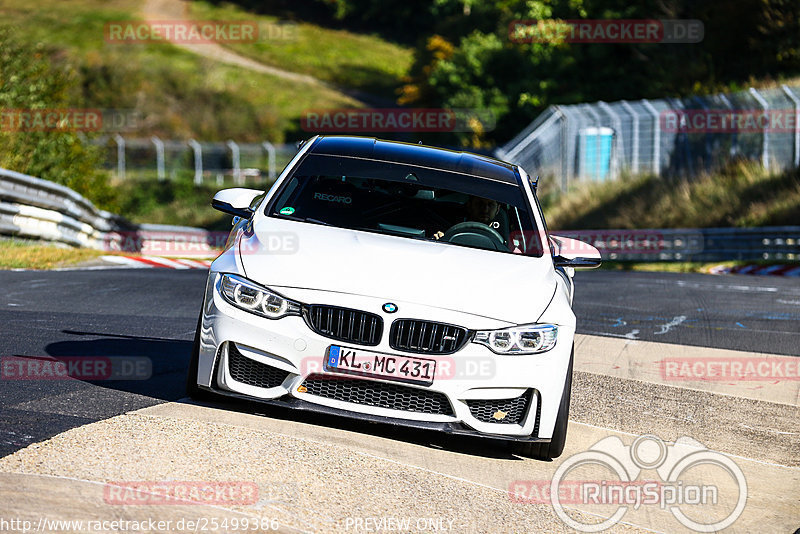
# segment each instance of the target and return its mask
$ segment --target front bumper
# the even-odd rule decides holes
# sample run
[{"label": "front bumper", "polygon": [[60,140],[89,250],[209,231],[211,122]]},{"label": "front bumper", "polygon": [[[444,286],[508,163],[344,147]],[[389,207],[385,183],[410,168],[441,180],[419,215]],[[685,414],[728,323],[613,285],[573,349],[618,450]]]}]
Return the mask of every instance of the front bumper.
[{"label": "front bumper", "polygon": [[511,436],[478,432],[460,423],[439,423],[373,415],[356,411],[337,409],[288,396],[272,399],[264,399],[216,388],[202,388],[216,394],[245,401],[295,410],[323,414],[366,422],[384,424],[421,430],[428,430],[446,433],[446,434],[479,437],[504,441],[527,442],[549,442],[550,438],[541,438],[534,436]]},{"label": "front bumper", "polygon": [[[430,386],[371,378],[358,380],[364,384],[393,385],[404,394],[439,395],[445,397],[451,411],[410,411],[343,400],[339,397],[313,394],[304,387],[308,380],[323,378],[352,381],[354,376],[326,371],[323,364],[326,352],[331,345],[349,345],[319,335],[312,331],[301,317],[291,316],[276,320],[264,319],[229,305],[216,290],[216,273],[210,274],[201,324],[197,382],[200,387],[228,396],[292,408],[339,415],[357,419],[451,433],[520,441],[549,441],[552,435],[570,356],[574,329],[560,327],[557,347],[544,354],[524,356],[500,356],[477,344],[469,343],[455,354],[443,356],[455,370],[447,376],[436,376]],[[357,309],[378,310],[383,301],[361,296],[328,295],[323,292],[314,292],[314,303],[345,306]],[[265,370],[274,370],[278,378],[269,383],[234,377],[231,371],[231,354]],[[486,417],[486,406],[506,406],[512,399],[527,397],[523,415],[513,422],[494,422]],[[437,309],[437,321],[459,324],[471,329],[504,327],[509,325],[457,312],[445,312],[443,317]],[[430,358],[435,356],[395,351],[388,346],[386,327],[380,345],[368,348],[374,352]],[[397,302],[408,317],[430,318],[431,309],[408,303]],[[395,316],[383,314],[387,326]],[[483,411],[476,410],[475,405],[483,405]],[[286,296],[310,302],[291,294]]]}]

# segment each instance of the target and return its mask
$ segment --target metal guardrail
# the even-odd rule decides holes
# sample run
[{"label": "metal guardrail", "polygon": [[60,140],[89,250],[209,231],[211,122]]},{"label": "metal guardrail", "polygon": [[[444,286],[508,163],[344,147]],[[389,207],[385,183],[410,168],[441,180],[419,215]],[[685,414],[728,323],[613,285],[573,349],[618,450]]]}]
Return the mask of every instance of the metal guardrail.
[{"label": "metal guardrail", "polygon": [[[117,215],[97,209],[90,201],[67,187],[12,171],[0,169],[0,234],[42,239],[98,249],[171,255],[210,255],[225,242],[227,232],[211,232],[198,228],[163,225],[134,224]],[[762,228],[737,228],[557,231],[553,234],[580,240],[598,248],[604,259],[620,261],[696,261],[765,260],[800,261],[800,225]]]},{"label": "metal guardrail", "polygon": [[135,224],[118,215],[98,209],[87,199],[76,192],[62,185],[13,171],[0,168],[0,235],[4,235],[38,239],[103,250],[132,252],[146,250],[165,250],[170,248],[169,244],[175,243],[178,234],[182,243],[191,242],[196,244],[193,255],[213,254],[210,232],[197,228],[165,225]]},{"label": "metal guardrail", "polygon": [[759,260],[800,261],[800,226],[783,226],[779,227],[680,229],[610,230],[552,231],[554,235],[573,238],[594,245],[601,253],[603,259],[615,261],[643,261],[647,262],[694,261],[704,262],[738,260]]}]

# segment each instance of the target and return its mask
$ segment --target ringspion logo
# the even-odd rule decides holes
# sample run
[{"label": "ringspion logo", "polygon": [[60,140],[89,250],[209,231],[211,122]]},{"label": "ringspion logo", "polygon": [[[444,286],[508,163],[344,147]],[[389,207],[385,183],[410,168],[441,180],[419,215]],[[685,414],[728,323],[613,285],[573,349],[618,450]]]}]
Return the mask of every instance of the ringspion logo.
[{"label": "ringspion logo", "polygon": [[[564,525],[581,532],[601,532],[620,522],[628,514],[645,507],[649,517],[654,509],[667,512],[684,527],[699,532],[717,532],[733,525],[743,512],[748,496],[747,482],[741,468],[728,456],[708,449],[701,443],[686,435],[669,444],[655,435],[641,435],[628,446],[617,436],[610,436],[599,441],[586,450],[564,460],[557,469],[548,487],[539,481],[514,481],[509,488],[509,497],[513,502],[538,504],[547,498]],[[581,511],[592,510],[591,514],[572,514],[564,504],[581,506]]]}]

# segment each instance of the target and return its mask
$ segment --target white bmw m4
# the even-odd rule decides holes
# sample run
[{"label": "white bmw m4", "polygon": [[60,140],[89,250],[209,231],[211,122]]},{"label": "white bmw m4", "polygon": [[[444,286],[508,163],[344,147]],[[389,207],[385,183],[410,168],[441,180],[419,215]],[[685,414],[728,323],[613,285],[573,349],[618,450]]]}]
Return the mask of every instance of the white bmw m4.
[{"label": "white bmw m4", "polygon": [[548,234],[532,181],[520,167],[487,157],[425,146],[358,137],[320,136],[307,140],[268,192],[246,189],[223,189],[214,198],[212,206],[236,217],[225,250],[211,265],[187,380],[188,395],[195,398],[223,395],[371,421],[507,441],[518,454],[546,458],[559,457],[565,444],[571,386],[575,316],[571,308],[573,267],[597,267],[601,256],[592,246]]}]

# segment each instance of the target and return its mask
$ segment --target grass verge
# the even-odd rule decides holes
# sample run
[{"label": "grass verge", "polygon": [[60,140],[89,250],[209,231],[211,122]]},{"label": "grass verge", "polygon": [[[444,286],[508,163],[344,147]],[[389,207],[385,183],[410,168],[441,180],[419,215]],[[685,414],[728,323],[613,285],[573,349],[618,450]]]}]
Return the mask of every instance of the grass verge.
[{"label": "grass verge", "polygon": [[110,253],[93,249],[79,248],[42,242],[17,239],[1,239],[0,244],[0,269],[11,269],[20,268],[44,270],[72,266]]},{"label": "grass verge", "polygon": [[779,265],[783,265],[791,262],[753,261],[730,261],[708,262],[672,262],[652,263],[622,262],[608,261],[604,260],[600,268],[603,270],[626,271],[655,272],[692,273],[709,273],[711,268],[720,266],[727,267],[735,267],[754,264],[762,266]]},{"label": "grass verge", "polygon": [[800,224],[800,168],[774,174],[766,173],[759,165],[751,163],[736,163],[722,169],[719,173],[701,176],[692,180],[659,178],[654,176],[630,177],[613,182],[583,185],[564,195],[543,197],[542,204],[551,229],[612,229],[738,227],[793,225]]},{"label": "grass verge", "polygon": [[[211,201],[215,193],[221,189],[236,186],[230,183],[221,186],[214,184],[195,185],[190,177],[180,177],[175,179],[162,181],[149,179],[121,181],[115,184],[120,197],[120,214],[133,222],[190,226],[219,231],[230,231],[232,217],[211,208]],[[266,189],[268,184],[248,184],[244,187],[258,189]]]}]

